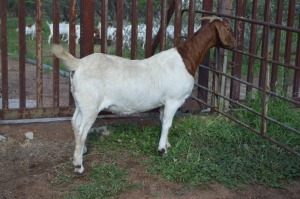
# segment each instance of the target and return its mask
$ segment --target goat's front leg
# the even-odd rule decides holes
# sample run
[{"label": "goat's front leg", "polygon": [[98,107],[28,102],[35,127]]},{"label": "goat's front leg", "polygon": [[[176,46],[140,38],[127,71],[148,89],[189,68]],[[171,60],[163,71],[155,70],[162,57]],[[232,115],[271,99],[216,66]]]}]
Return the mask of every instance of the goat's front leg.
[{"label": "goat's front leg", "polygon": [[171,127],[174,116],[178,108],[180,107],[181,103],[177,102],[171,102],[167,104],[166,104],[163,111],[162,112],[162,108],[160,111],[162,120],[162,130],[158,148],[158,154],[162,156],[165,153],[167,153],[167,149],[171,147],[171,146],[168,140],[168,135],[170,127]]}]

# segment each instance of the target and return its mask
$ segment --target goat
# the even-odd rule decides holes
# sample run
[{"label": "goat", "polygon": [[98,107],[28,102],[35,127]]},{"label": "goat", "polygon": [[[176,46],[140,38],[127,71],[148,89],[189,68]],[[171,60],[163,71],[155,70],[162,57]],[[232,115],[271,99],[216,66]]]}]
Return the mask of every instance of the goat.
[{"label": "goat", "polygon": [[[36,24],[27,24],[25,27],[25,35],[31,35],[31,39],[33,40],[34,36],[35,38],[36,32]],[[16,30],[18,33],[19,29],[19,28],[17,28]]]},{"label": "goat", "polygon": [[[59,23],[59,35],[63,36],[62,37],[61,40],[64,41],[69,41],[69,24],[64,22],[63,23]],[[47,20],[48,27],[49,25],[50,33],[50,34],[48,38],[48,43],[50,44],[51,39],[53,36],[53,23],[49,23]],[[66,39],[63,38],[66,36]]]},{"label": "goat", "polygon": [[88,132],[96,119],[99,112],[105,110],[118,114],[129,114],[147,111],[156,108],[160,107],[160,118],[162,125],[161,135],[158,147],[158,151],[159,155],[163,155],[171,145],[168,140],[168,133],[171,126],[174,115],[178,109],[190,95],[193,89],[195,72],[205,54],[214,46],[219,46],[230,49],[234,48],[236,41],[228,21],[218,17],[205,17],[211,21],[203,26],[191,37],[176,47],[157,54],[149,58],[141,60],[131,60],[117,56],[98,53],[92,54],[80,59],[74,57],[59,45],[53,45],[52,49],[52,53],[63,61],[67,67],[73,74],[71,77],[71,89],[76,105],[75,111],[71,121],[74,132],[76,145],[75,147],[73,163],[75,167],[75,172],[82,173],[84,170],[82,157],[86,148],[85,143]]}]

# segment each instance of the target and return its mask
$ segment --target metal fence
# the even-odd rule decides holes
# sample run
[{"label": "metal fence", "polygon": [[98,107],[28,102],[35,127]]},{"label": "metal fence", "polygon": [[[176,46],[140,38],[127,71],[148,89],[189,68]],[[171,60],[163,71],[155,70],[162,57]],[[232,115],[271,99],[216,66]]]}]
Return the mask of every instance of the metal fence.
[{"label": "metal fence", "polygon": [[[267,126],[271,123],[281,128],[283,133],[300,134],[299,128],[272,117],[268,109],[273,99],[280,99],[293,110],[300,106],[300,55],[300,30],[300,2],[294,0],[273,2],[269,0],[262,2],[257,0],[247,1],[212,1],[206,0],[200,1],[164,0],[158,1],[148,0],[143,9],[137,0],[130,1],[129,16],[125,6],[125,0],[116,1],[115,19],[110,18],[109,0],[102,0],[96,14],[90,14],[95,8],[95,1],[81,1],[69,0],[69,43],[63,43],[73,55],[82,57],[95,52],[107,53],[134,59],[148,57],[156,53],[175,46],[192,35],[201,26],[200,17],[207,15],[215,15],[230,18],[238,43],[233,52],[217,48],[212,50],[204,59],[195,78],[195,91],[187,103],[198,102],[189,110],[208,110],[219,113],[242,125],[261,136],[299,156],[299,146],[284,145],[273,138]],[[0,0],[1,24],[1,95],[0,118],[4,120],[70,116],[74,109],[74,104],[69,88],[68,73],[61,68],[59,60],[51,55],[49,51],[50,46],[47,42],[48,38],[46,20],[53,22],[53,43],[60,43],[59,29],[60,17],[59,0],[53,0],[53,18],[44,17],[42,0],[36,0],[36,16],[34,20],[36,27],[36,38],[32,41],[26,37],[26,24],[25,1],[19,1],[17,23],[15,27],[8,23],[11,20],[7,16],[7,0]],[[261,119],[259,123],[255,124],[242,120],[239,116],[239,111],[246,111]],[[30,86],[27,75],[29,68],[34,66],[34,83]],[[248,102],[256,99],[259,103],[259,109],[251,107]],[[76,28],[80,24],[80,43],[76,44]],[[17,62],[16,73],[10,73],[12,62]],[[18,28],[16,44],[11,39],[11,35],[16,34],[15,28]],[[95,28],[100,23],[99,30],[100,36],[95,38]],[[17,83],[17,90],[12,93],[11,87]],[[112,26],[115,31],[113,35],[108,31]],[[17,75],[16,82],[11,81],[13,75]],[[130,27],[130,31],[126,32],[124,27]],[[145,49],[141,48],[145,41]],[[12,44],[16,45],[13,49]]]}]

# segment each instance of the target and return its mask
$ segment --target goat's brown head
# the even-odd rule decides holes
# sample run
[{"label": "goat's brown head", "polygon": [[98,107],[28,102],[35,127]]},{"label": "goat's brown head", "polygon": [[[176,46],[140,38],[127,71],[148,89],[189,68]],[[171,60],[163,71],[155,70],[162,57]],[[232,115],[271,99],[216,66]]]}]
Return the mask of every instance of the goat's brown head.
[{"label": "goat's brown head", "polygon": [[232,49],[236,46],[236,42],[235,37],[233,31],[232,31],[229,23],[226,19],[219,23],[216,23],[216,28],[218,32],[218,35],[220,40],[220,44],[223,48]]},{"label": "goat's brown head", "polygon": [[232,49],[235,47],[236,43],[235,37],[232,30],[231,29],[229,22],[227,19],[220,18],[220,17],[213,16],[211,17],[203,17],[202,20],[209,20],[210,22],[216,29],[219,40],[218,46],[219,45],[224,48],[231,49]]}]

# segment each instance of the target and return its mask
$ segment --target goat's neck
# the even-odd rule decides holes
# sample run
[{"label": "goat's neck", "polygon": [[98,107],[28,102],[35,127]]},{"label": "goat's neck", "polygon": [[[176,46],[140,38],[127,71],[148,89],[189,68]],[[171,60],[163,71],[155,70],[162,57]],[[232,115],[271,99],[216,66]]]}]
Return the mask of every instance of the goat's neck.
[{"label": "goat's neck", "polygon": [[217,39],[216,30],[211,26],[205,26],[195,33],[192,37],[181,44],[177,47],[178,52],[179,52],[188,71],[192,76],[194,76],[198,67],[202,60],[209,50],[217,44]]}]

